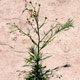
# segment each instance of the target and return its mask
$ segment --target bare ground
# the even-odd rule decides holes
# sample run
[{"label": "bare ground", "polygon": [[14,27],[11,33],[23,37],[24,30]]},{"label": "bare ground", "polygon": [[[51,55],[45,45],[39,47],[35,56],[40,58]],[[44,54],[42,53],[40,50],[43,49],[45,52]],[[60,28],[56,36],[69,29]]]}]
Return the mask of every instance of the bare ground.
[{"label": "bare ground", "polygon": [[[60,67],[58,70],[59,71],[54,72],[54,76],[55,75],[51,80],[80,80],[80,44],[80,20],[80,0],[38,0],[31,0],[34,2],[40,2],[42,6],[41,5],[40,18],[41,22],[43,19],[43,17],[47,16],[48,18],[48,22],[43,29],[44,31],[46,26],[46,29],[49,29],[51,23],[52,25],[56,17],[57,19],[58,17],[58,21],[62,23],[66,22],[69,18],[73,19],[74,27],[69,30],[64,32],[64,31],[57,35],[54,41],[45,48],[47,49],[44,49],[44,53],[50,53],[48,54],[53,56],[45,62],[44,63],[47,67],[52,69],[56,67]],[[9,33],[9,32],[12,28],[11,26],[7,26],[6,23],[9,22],[16,22],[23,30],[27,30],[28,26],[28,25],[25,21],[26,17],[30,15],[26,12],[22,14],[22,12],[25,6],[31,6],[28,4],[28,0],[25,3],[25,0],[0,0],[0,80],[24,80],[24,73],[21,74],[23,75],[19,75],[19,70],[22,71],[26,70],[27,71],[30,69],[22,67],[25,63],[24,60],[24,58],[28,57],[27,50],[27,49],[31,44],[30,40],[26,37],[17,32],[12,34]],[[61,67],[62,66],[66,64],[70,64],[72,66],[68,68]],[[35,39],[37,38],[33,35]]]}]

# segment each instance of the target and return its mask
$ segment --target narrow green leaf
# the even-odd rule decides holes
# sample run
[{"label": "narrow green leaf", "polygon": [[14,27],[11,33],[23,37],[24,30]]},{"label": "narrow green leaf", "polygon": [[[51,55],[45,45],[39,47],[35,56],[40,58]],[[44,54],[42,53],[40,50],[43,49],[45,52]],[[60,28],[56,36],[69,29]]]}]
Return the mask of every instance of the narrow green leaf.
[{"label": "narrow green leaf", "polygon": [[49,41],[45,41],[40,49],[40,50],[47,46],[48,42]]},{"label": "narrow green leaf", "polygon": [[6,23],[6,25],[10,25],[10,23]]},{"label": "narrow green leaf", "polygon": [[43,60],[44,60],[53,56],[48,56],[42,59]]},{"label": "narrow green leaf", "polygon": [[30,12],[33,12],[33,9],[29,9]]},{"label": "narrow green leaf", "polygon": [[61,31],[66,29],[70,29],[68,28],[73,27],[73,25],[72,20],[68,19],[68,21],[63,25],[56,29],[58,30],[55,31],[55,35],[56,34]]},{"label": "narrow green leaf", "polygon": [[16,29],[17,30],[12,30],[8,33],[12,33],[18,30]]},{"label": "narrow green leaf", "polygon": [[33,65],[25,65],[22,67],[31,67]]}]

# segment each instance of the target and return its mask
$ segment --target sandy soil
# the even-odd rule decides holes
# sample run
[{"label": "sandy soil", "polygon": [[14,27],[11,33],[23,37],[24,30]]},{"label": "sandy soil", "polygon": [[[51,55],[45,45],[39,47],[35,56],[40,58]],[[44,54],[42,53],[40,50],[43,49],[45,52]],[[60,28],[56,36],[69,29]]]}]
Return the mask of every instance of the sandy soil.
[{"label": "sandy soil", "polygon": [[[34,0],[31,1],[35,2],[40,2],[42,6],[41,7],[40,16],[40,20],[43,20],[43,17],[47,16],[48,18],[48,23],[45,25],[46,29],[49,29],[51,23],[52,24],[54,23],[52,22],[56,19],[54,18],[58,18],[58,21],[62,23],[66,22],[68,18],[69,18],[73,19],[74,27],[69,30],[64,32],[64,31],[57,35],[54,41],[49,44],[44,51],[46,54],[44,55],[47,55],[48,52],[50,56],[51,55],[53,56],[45,62],[43,63],[49,68],[53,69],[53,68],[62,66],[66,64],[70,64],[72,66],[68,68],[60,68],[59,70],[55,72],[55,77],[51,78],[51,80],[80,80],[80,44],[80,8],[80,0]],[[28,25],[25,21],[26,17],[30,15],[26,12],[21,15],[23,10],[25,6],[31,6],[29,5],[28,4],[28,0],[25,3],[25,0],[0,0],[0,80],[24,80],[23,75],[24,77],[24,72],[23,74],[19,76],[19,72],[17,71],[24,71],[24,70],[28,71],[30,69],[22,67],[25,64],[24,59],[25,58],[28,56],[27,51],[27,49],[31,44],[30,40],[26,37],[17,32],[10,34],[9,32],[12,28],[11,26],[7,26],[6,23],[11,22],[16,22],[23,30],[27,30],[28,26]],[[59,79],[58,77],[62,76],[61,75],[63,76]],[[44,31],[45,29],[45,28],[43,29]],[[35,36],[34,37],[36,40]]]}]

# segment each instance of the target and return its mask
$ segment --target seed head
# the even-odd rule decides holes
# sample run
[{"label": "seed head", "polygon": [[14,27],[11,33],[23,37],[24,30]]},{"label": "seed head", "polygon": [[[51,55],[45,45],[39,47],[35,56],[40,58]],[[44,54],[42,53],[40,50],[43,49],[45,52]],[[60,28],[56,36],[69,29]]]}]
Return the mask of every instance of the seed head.
[{"label": "seed head", "polygon": [[47,19],[47,17],[44,18]]},{"label": "seed head", "polygon": [[31,0],[29,3],[32,4]]},{"label": "seed head", "polygon": [[39,8],[41,5],[42,4],[39,4]]}]

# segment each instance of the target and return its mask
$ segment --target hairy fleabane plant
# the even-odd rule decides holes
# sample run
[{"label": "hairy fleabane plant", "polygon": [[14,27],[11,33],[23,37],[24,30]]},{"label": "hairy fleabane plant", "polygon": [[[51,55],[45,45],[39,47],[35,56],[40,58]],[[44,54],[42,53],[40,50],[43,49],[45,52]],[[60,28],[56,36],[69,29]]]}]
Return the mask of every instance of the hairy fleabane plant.
[{"label": "hairy fleabane plant", "polygon": [[[15,23],[8,23],[8,24],[13,26],[15,29],[16,30],[13,30],[9,33],[11,33],[18,30],[20,33],[28,37],[30,37],[28,38],[32,41],[33,45],[28,49],[28,53],[30,56],[30,57],[25,59],[26,65],[25,63],[24,67],[28,67],[27,66],[31,67],[31,70],[26,74],[25,79],[28,80],[49,80],[52,74],[52,72],[49,68],[49,70],[46,70],[46,66],[43,66],[42,64],[43,60],[47,59],[48,58],[52,56],[43,57],[43,53],[41,52],[50,42],[54,40],[55,35],[56,35],[60,32],[64,30],[68,29],[73,26],[72,24],[72,20],[68,19],[68,21],[64,24],[56,23],[56,25],[54,26],[52,25],[50,29],[46,32],[45,32],[43,36],[41,36],[40,31],[43,26],[44,26],[47,19],[47,17],[45,17],[43,23],[41,24],[39,24],[39,15],[40,7],[41,5],[37,3],[37,5],[36,3],[38,9],[36,9],[34,5],[33,5],[31,1],[30,0],[30,4],[32,8],[28,9],[30,8],[25,8],[23,12],[26,11],[27,11],[31,14],[30,18],[28,18],[26,19],[28,23],[32,28],[37,37],[37,41],[35,41],[30,32],[31,31],[25,32]],[[37,24],[35,25],[35,27],[33,23]]]}]

